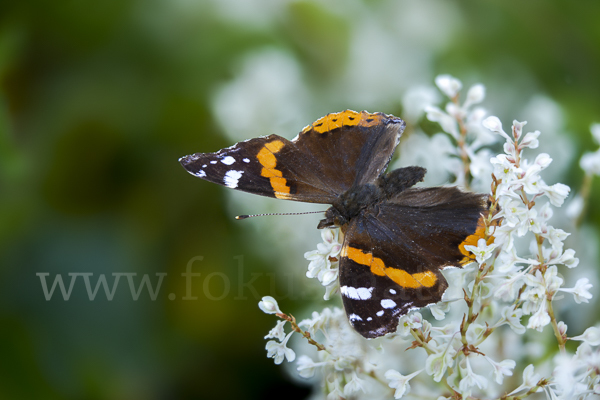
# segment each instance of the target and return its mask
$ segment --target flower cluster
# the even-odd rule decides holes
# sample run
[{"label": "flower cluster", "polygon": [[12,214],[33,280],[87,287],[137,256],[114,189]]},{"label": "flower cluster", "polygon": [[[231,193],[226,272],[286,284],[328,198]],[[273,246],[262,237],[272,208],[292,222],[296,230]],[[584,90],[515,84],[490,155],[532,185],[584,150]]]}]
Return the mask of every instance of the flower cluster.
[{"label": "flower cluster", "polygon": [[477,106],[485,99],[485,87],[481,84],[473,85],[467,92],[466,99],[461,103],[459,97],[462,84],[459,80],[448,75],[439,75],[435,81],[440,91],[450,99],[443,110],[436,106],[430,105],[424,108],[428,119],[439,124],[443,130],[447,134],[454,140],[455,145],[451,154],[455,159],[447,164],[449,171],[454,175],[456,184],[467,188],[471,186],[483,189],[488,182],[491,171],[489,160],[492,155],[492,151],[486,147],[495,143],[498,139],[487,130],[483,128],[481,123],[486,114],[485,109]]},{"label": "flower cluster", "polygon": [[[460,102],[461,82],[449,76],[441,76],[436,79],[437,86],[450,100],[444,109],[432,106],[425,107],[427,118],[440,124],[442,129],[456,144],[455,158],[461,162],[453,171],[457,183],[467,187],[489,175],[491,184],[489,214],[482,216],[485,232],[476,244],[465,246],[475,261],[461,269],[448,269],[443,271],[449,285],[442,302],[427,309],[436,321],[430,321],[419,311],[400,317],[397,333],[373,340],[366,340],[353,331],[343,311],[337,308],[328,308],[297,324],[293,316],[281,312],[274,299],[265,296],[259,305],[267,313],[275,314],[281,319],[266,337],[268,355],[278,363],[295,360],[295,351],[286,346],[294,331],[305,338],[313,349],[298,346],[297,373],[304,378],[312,378],[318,389],[328,400],[347,398],[401,398],[407,394],[442,399],[498,398],[516,400],[541,391],[550,399],[581,399],[600,392],[600,328],[589,328],[581,335],[569,338],[566,323],[558,318],[553,304],[567,294],[579,305],[592,299],[590,279],[581,277],[572,287],[564,285],[569,279],[560,275],[580,264],[575,252],[564,245],[569,233],[551,224],[555,208],[561,207],[569,193],[569,187],[560,183],[547,184],[542,175],[553,159],[544,153],[528,158],[527,152],[539,146],[540,131],[524,132],[525,122],[514,121],[508,134],[499,119],[474,106],[483,100],[485,89],[481,84],[470,87],[464,102]],[[317,278],[326,289],[325,300],[337,292],[338,258],[341,246],[336,230],[323,230],[323,243],[304,256],[310,261],[307,277]],[[535,343],[540,335],[551,331],[554,335],[556,357],[552,359],[542,352],[526,351],[528,342]],[[502,152],[492,157],[489,147],[499,140],[504,140]],[[567,354],[566,341],[582,341],[574,355]],[[293,330],[286,335],[283,328],[289,322]]]},{"label": "flower cluster", "polygon": [[337,258],[343,245],[338,241],[339,230],[335,229],[323,229],[321,235],[323,242],[318,244],[316,250],[310,251],[305,253],[304,257],[310,261],[306,275],[308,278],[317,278],[322,285],[326,287],[326,292],[324,296],[324,300],[329,300],[332,294],[337,293],[339,288],[338,279],[338,272],[339,262]]}]

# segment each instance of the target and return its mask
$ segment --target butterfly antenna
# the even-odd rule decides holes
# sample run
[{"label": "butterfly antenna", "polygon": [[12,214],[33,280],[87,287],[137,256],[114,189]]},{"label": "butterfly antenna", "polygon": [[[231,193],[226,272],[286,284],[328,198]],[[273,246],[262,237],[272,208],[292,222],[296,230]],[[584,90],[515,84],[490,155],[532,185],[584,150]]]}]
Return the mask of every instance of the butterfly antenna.
[{"label": "butterfly antenna", "polygon": [[244,215],[240,215],[235,217],[236,220],[240,220],[254,217],[265,216],[277,216],[298,215],[312,214],[321,213],[325,213],[325,211],[314,211],[310,212],[306,212],[288,213],[268,213],[264,214]]}]

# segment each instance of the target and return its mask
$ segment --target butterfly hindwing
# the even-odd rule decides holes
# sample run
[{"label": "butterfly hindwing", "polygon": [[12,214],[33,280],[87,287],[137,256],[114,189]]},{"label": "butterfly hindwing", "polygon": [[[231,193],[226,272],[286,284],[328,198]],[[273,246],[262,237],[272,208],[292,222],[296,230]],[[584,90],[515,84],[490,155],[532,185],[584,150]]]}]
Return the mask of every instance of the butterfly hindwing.
[{"label": "butterfly hindwing", "polygon": [[292,141],[273,135],[251,139],[214,153],[198,153],[180,158],[180,162],[191,174],[214,183],[259,195],[299,201],[331,204],[340,195],[356,183],[362,183],[374,180],[386,167],[396,147],[405,124],[401,119],[380,113],[355,112],[348,110],[343,112],[328,115],[308,126]]},{"label": "butterfly hindwing", "polygon": [[[439,301],[447,286],[446,282],[439,271],[433,272],[428,277],[424,284],[416,279],[407,275],[402,286],[393,281],[386,274],[375,274],[371,272],[372,266],[360,263],[344,255],[341,260],[340,269],[340,288],[344,306],[350,323],[356,331],[366,338],[373,338],[397,331],[398,318],[413,309],[422,307]],[[358,251],[374,259],[377,264],[385,265],[377,255],[377,251],[370,253],[366,250],[361,250],[349,244],[349,251]],[[400,267],[388,267],[406,274]]]},{"label": "butterfly hindwing", "polygon": [[408,189],[389,201],[365,210],[351,221],[347,228],[340,263],[340,286],[345,309],[350,322],[359,333],[368,338],[377,337],[396,330],[398,317],[413,309],[436,303],[442,299],[447,283],[441,272],[442,268],[453,266],[460,267],[464,255],[460,249],[460,244],[476,232],[481,213],[485,208],[485,198],[479,195],[463,192],[456,188],[426,188],[422,189]]}]

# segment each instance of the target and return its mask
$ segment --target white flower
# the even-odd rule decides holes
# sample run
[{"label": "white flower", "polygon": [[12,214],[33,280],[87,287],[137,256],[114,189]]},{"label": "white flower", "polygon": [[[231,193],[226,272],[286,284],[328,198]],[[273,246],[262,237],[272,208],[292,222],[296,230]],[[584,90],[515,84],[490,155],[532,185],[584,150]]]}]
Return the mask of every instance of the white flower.
[{"label": "white flower", "polygon": [[405,376],[401,374],[395,370],[391,369],[385,372],[385,379],[389,380],[388,386],[393,389],[396,389],[394,395],[394,399],[399,399],[406,393],[410,391],[410,387],[409,382],[412,378],[419,374],[422,370],[417,371],[409,375]]},{"label": "white flower", "polygon": [[522,334],[525,333],[526,329],[521,323],[521,318],[523,314],[523,310],[519,309],[520,308],[514,309],[513,305],[510,305],[503,308],[501,313],[502,319],[498,322],[508,324],[513,331],[518,334]]},{"label": "white flower", "polygon": [[495,268],[498,272],[503,273],[513,273],[521,269],[521,267],[516,267],[515,269],[515,264],[520,263],[531,265],[539,265],[539,261],[532,259],[526,259],[521,257],[517,255],[516,249],[514,247],[506,251],[507,250],[502,251],[496,259]]},{"label": "white flower", "polygon": [[515,139],[515,143],[519,141],[522,135],[522,132],[523,128],[527,123],[527,121],[522,121],[520,122],[516,120],[513,120],[512,129],[513,138]]},{"label": "white flower", "polygon": [[540,131],[536,131],[532,132],[528,132],[523,139],[519,145],[524,148],[525,147],[526,147],[534,149],[538,147],[539,146],[539,142],[538,138],[540,134]]},{"label": "white flower", "polygon": [[334,313],[330,308],[325,308],[321,313],[315,312],[317,311],[312,312],[312,319],[306,319],[301,321],[298,325],[306,329],[313,337],[318,330],[324,332],[326,327],[330,320],[336,313],[337,309],[334,309]]},{"label": "white flower", "polygon": [[465,101],[462,106],[465,110],[466,109],[475,104],[481,103],[485,97],[485,86],[481,84],[476,84],[471,87],[468,91]]},{"label": "white flower", "polygon": [[547,196],[551,204],[557,207],[559,207],[563,204],[565,199],[568,195],[570,191],[570,187],[561,183],[558,183],[551,186],[545,186],[543,189],[544,194]]},{"label": "white flower", "polygon": [[582,278],[577,280],[573,289],[573,296],[575,296],[575,302],[579,304],[584,303],[588,303],[591,298],[592,298],[592,294],[587,290],[593,287],[588,278]]},{"label": "white flower", "polygon": [[455,97],[462,88],[462,83],[457,79],[449,75],[438,75],[435,79],[435,83],[442,92],[451,99]]},{"label": "white flower", "polygon": [[579,304],[583,302],[588,303],[591,298],[593,297],[589,290],[593,285],[590,283],[588,278],[580,278],[576,283],[574,288],[570,289],[562,288],[561,291],[573,294],[575,302]]},{"label": "white flower", "polygon": [[523,308],[524,312],[527,314],[531,313],[537,310],[540,303],[544,301],[546,297],[546,283],[540,270],[536,270],[534,274],[526,274],[524,277],[527,286],[520,298],[524,301]]},{"label": "white flower", "polygon": [[424,112],[426,106],[438,103],[440,97],[438,92],[434,87],[428,86],[427,87],[419,86],[407,90],[402,98],[403,112],[402,118],[409,122],[416,122]]},{"label": "white flower", "polygon": [[494,166],[494,174],[497,179],[505,180],[509,179],[513,179],[516,174],[517,169],[513,162],[509,162],[507,155],[503,154],[498,155],[490,159],[490,163]]},{"label": "white flower", "polygon": [[558,276],[558,271],[557,266],[553,265],[548,268],[544,274],[544,279],[547,293],[554,294],[562,285],[564,281],[562,277]]},{"label": "white flower", "polygon": [[580,160],[580,166],[587,174],[594,175],[600,175],[600,150],[596,150],[598,151],[585,153]]},{"label": "white flower", "polygon": [[561,254],[555,250],[550,252],[549,256],[547,257],[547,261],[548,265],[563,264],[569,268],[575,268],[579,263],[579,259],[575,257],[574,258],[575,252],[573,249],[567,249]]},{"label": "white flower", "polygon": [[297,370],[300,376],[304,378],[310,378],[314,376],[316,367],[318,367],[320,363],[315,363],[309,356],[305,355],[301,355],[297,361]]},{"label": "white flower", "polygon": [[452,337],[448,344],[443,352],[434,353],[428,356],[425,366],[425,370],[427,374],[432,376],[436,382],[440,382],[447,369],[447,368],[451,368],[454,364],[454,355],[456,354],[456,350],[452,346]]},{"label": "white flower", "polygon": [[337,280],[330,284],[331,285],[326,286],[326,291],[323,297],[325,301],[330,299],[332,295],[336,294],[339,290],[339,280],[338,282]]},{"label": "white flower", "polygon": [[282,320],[278,322],[277,322],[276,326],[264,337],[264,339],[268,339],[275,338],[281,341],[285,338],[285,333],[283,328],[285,324],[288,321]]},{"label": "white flower", "polygon": [[551,164],[552,160],[552,159],[548,154],[544,153],[541,153],[537,155],[533,165],[537,165],[540,170],[544,170],[545,169]]},{"label": "white flower", "polygon": [[476,259],[479,264],[483,264],[485,261],[491,257],[493,252],[498,245],[493,243],[487,246],[486,240],[482,238],[477,241],[477,246],[468,245],[464,246],[465,250],[469,251],[475,255]]},{"label": "white flower", "polygon": [[350,379],[346,378],[347,382],[343,389],[343,392],[346,397],[351,397],[351,395],[361,390],[363,393],[367,393],[365,387],[367,383],[365,380],[359,378],[356,372],[352,371],[350,375]]},{"label": "white flower", "polygon": [[321,281],[324,286],[328,286],[332,284],[333,282],[337,281],[337,279],[339,271],[336,267],[335,269],[328,269],[324,271],[321,277]]},{"label": "white flower", "polygon": [[567,326],[563,321],[559,321],[557,325],[559,332],[561,335],[565,335],[567,331]]},{"label": "white flower", "polygon": [[487,356],[483,357],[492,365],[494,369],[495,379],[498,384],[502,384],[503,382],[504,376],[513,376],[513,369],[515,368],[516,364],[515,360],[507,359],[500,362],[496,362]]},{"label": "white flower", "polygon": [[523,384],[508,394],[509,396],[524,390],[528,390],[533,387],[537,386],[537,384],[542,377],[538,374],[534,374],[534,366],[531,364],[524,369],[523,374]]},{"label": "white flower", "polygon": [[552,248],[558,251],[562,251],[563,246],[563,242],[570,234],[561,229],[557,229],[548,225],[545,230],[546,231],[537,232],[543,237],[547,238],[551,244]]},{"label": "white flower", "polygon": [[533,165],[526,169],[525,174],[522,178],[515,182],[516,183],[520,184],[527,194],[537,194],[542,192],[543,182],[539,175],[539,167]]},{"label": "white flower", "polygon": [[524,385],[529,388],[536,386],[539,381],[542,377],[538,374],[534,374],[534,366],[530,363],[525,369],[523,373],[523,385]]},{"label": "white flower", "polygon": [[581,214],[584,208],[585,203],[583,198],[580,194],[576,194],[578,195],[574,196],[568,205],[566,209],[566,215],[570,218],[574,220],[576,220]]},{"label": "white flower", "polygon": [[544,327],[550,323],[551,319],[547,311],[546,302],[541,300],[540,306],[536,312],[530,317],[528,323],[527,328],[531,329],[535,329],[540,332],[542,332]]},{"label": "white flower", "polygon": [[509,276],[509,278],[500,284],[495,291],[494,296],[508,302],[514,300],[523,283],[522,281],[525,277],[525,273],[518,273]]},{"label": "white flower", "polygon": [[[588,152],[589,153],[584,154],[580,160],[580,166],[587,174],[594,175],[600,175],[600,149],[592,153]],[[591,125],[590,129],[597,143],[600,143],[600,124],[596,123]]]},{"label": "white flower", "polygon": [[479,344],[479,342],[482,336],[485,332],[486,331],[486,327],[480,324],[474,323],[468,327],[466,335],[467,340],[469,344],[473,344],[475,345]]},{"label": "white flower", "polygon": [[589,345],[594,346],[600,345],[600,328],[596,327],[590,327],[585,330],[583,334],[575,337],[570,338],[571,340],[582,341],[589,344]]},{"label": "white flower", "polygon": [[512,143],[513,139],[509,137],[507,133],[503,131],[502,126],[502,124],[499,118],[495,116],[491,116],[483,120],[482,125],[486,128],[491,131],[499,134],[504,137],[507,141],[508,142]]},{"label": "white flower", "polygon": [[277,302],[273,297],[269,296],[264,296],[260,302],[259,303],[259,308],[264,312],[268,314],[273,314],[282,313],[278,306]]},{"label": "white flower", "polygon": [[488,382],[486,378],[480,375],[474,373],[471,367],[469,360],[470,356],[465,357],[466,363],[466,371],[467,373],[460,382],[459,387],[462,392],[466,391],[470,388],[476,386],[480,389],[485,389],[487,386],[487,382]]},{"label": "white flower", "polygon": [[[305,274],[310,278],[319,277],[319,280],[323,281],[323,276],[338,268],[332,268],[331,258],[337,257],[341,250],[342,244],[338,242],[337,238],[338,234],[338,230],[326,229],[321,230],[322,243],[317,244],[317,250],[310,251],[305,253],[304,257],[310,261],[307,273]],[[322,283],[325,287],[333,280],[329,280],[331,277],[327,275],[328,283]],[[337,279],[337,272],[335,272],[335,276]]]},{"label": "white flower", "polygon": [[451,116],[438,108],[433,106],[429,106],[425,108],[427,118],[431,121],[436,122],[441,126],[442,130],[452,135],[457,140],[459,136],[459,133],[456,119]]},{"label": "white flower", "polygon": [[326,398],[328,400],[341,400],[345,399],[341,384],[342,377],[341,374],[334,374],[334,377],[332,381],[327,380],[327,386],[329,393]]},{"label": "white flower", "polygon": [[295,357],[295,352],[291,349],[285,346],[293,333],[294,332],[290,332],[285,338],[282,342],[272,341],[267,342],[266,346],[267,354],[267,358],[274,358],[275,364],[282,364],[284,357],[290,362],[294,361]]},{"label": "white flower", "polygon": [[450,303],[448,302],[439,302],[429,307],[429,310],[436,320],[442,320],[445,318],[445,314],[449,311],[450,307]]},{"label": "white flower", "polygon": [[400,336],[404,337],[410,335],[410,329],[418,329],[422,327],[423,318],[421,314],[417,312],[413,313],[404,315],[399,318],[399,322],[397,332]]}]

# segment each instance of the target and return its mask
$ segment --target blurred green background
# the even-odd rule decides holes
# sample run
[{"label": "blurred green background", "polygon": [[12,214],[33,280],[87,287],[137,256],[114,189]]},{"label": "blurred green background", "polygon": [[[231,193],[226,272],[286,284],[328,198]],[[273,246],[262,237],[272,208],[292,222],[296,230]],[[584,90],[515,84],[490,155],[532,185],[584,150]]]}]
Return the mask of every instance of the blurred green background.
[{"label": "blurred green background", "polygon": [[[447,0],[299,1],[269,0],[177,0],[27,1],[0,2],[0,399],[140,399],[305,398],[310,390],[294,384],[283,369],[266,358],[263,337],[276,322],[256,307],[261,295],[275,295],[284,309],[304,318],[322,297],[322,288],[303,277],[307,263],[302,256],[321,240],[315,227],[319,217],[294,217],[236,222],[233,215],[256,212],[307,210],[309,206],[259,200],[195,179],[184,171],[176,160],[185,154],[214,151],[253,136],[276,133],[291,139],[301,128],[327,113],[349,108],[405,115],[402,99],[409,87],[431,84],[438,73],[451,73],[468,85],[482,81],[489,91],[485,106],[508,125],[512,119],[528,119],[527,106],[542,98],[559,104],[556,113],[542,115],[530,129],[554,129],[572,145],[551,155],[558,160],[564,155],[564,170],[553,173],[577,192],[583,176],[577,162],[582,152],[597,149],[588,130],[591,123],[600,121],[600,1],[510,0],[452,2]],[[101,288],[93,301],[88,298],[82,274],[76,278],[69,300],[63,299],[57,286],[51,300],[45,298],[39,273],[46,273],[49,288],[60,273],[68,290],[71,273],[87,273],[93,288],[102,273],[111,287],[116,272],[123,274],[110,302]],[[138,288],[145,273],[154,288],[163,277],[154,301],[146,288],[135,301],[128,286],[129,278]],[[191,293],[182,275],[189,264],[200,276],[192,279]],[[600,211],[592,205],[587,216],[598,224]],[[590,204],[597,204],[600,194],[596,181]],[[420,122],[429,134],[438,130],[436,125]]]}]

